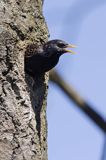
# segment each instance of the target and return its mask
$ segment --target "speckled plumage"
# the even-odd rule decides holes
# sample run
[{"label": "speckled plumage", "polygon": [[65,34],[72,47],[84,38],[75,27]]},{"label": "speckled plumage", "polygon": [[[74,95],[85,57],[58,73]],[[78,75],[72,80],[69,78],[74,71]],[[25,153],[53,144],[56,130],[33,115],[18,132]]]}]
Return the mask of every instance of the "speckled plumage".
[{"label": "speckled plumage", "polygon": [[39,47],[33,44],[33,45],[27,47],[26,53],[25,56],[25,70],[29,75],[34,76],[37,74],[41,74],[46,72],[53,68],[54,67],[55,67],[59,60],[59,57],[66,52],[68,52],[70,51],[65,49],[68,48],[69,44],[61,40],[52,40],[50,41],[49,41],[42,46]]}]

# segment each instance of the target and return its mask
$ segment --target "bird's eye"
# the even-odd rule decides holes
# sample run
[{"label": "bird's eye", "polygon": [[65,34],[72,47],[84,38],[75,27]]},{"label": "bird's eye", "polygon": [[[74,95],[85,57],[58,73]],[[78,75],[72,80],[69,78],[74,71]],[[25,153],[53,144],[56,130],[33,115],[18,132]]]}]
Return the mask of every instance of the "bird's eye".
[{"label": "bird's eye", "polygon": [[66,44],[62,43],[58,43],[58,47],[62,48],[66,47]]}]

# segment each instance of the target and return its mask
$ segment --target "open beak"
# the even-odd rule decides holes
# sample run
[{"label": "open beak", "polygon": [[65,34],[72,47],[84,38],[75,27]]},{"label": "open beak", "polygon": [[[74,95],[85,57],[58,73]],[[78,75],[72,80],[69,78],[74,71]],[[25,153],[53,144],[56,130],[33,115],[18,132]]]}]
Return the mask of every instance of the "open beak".
[{"label": "open beak", "polygon": [[71,50],[67,49],[70,48],[76,48],[76,46],[74,45],[68,44],[70,45],[66,45],[68,46],[64,49],[65,52],[69,52],[70,53],[75,54],[75,52]]}]

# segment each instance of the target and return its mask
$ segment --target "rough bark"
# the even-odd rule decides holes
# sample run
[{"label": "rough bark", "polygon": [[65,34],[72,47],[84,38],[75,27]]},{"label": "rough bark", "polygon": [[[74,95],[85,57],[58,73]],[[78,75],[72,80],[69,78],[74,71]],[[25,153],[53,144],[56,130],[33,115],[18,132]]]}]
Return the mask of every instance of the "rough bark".
[{"label": "rough bark", "polygon": [[25,75],[24,70],[24,56],[27,45],[33,44],[34,43],[41,44],[47,41],[48,36],[48,32],[46,24],[44,18],[42,14],[42,0],[1,0],[0,3],[0,160],[47,160],[47,135],[46,112],[46,105],[47,89],[48,75],[43,75],[36,78],[34,86],[33,88],[33,82],[32,78],[27,75]]}]

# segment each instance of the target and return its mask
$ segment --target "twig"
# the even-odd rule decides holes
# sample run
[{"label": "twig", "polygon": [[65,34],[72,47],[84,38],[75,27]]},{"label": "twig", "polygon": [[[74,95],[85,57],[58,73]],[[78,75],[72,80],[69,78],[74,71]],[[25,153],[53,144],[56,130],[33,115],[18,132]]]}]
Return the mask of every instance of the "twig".
[{"label": "twig", "polygon": [[93,122],[95,122],[96,125],[105,133],[106,133],[106,123],[105,121],[99,113],[96,112],[98,111],[95,111],[91,105],[87,103],[84,99],[81,98],[79,94],[75,91],[74,90],[73,88],[66,83],[56,71],[52,70],[50,73],[50,80],[60,87],[69,98],[71,100],[76,104],[78,108],[82,110]]}]

